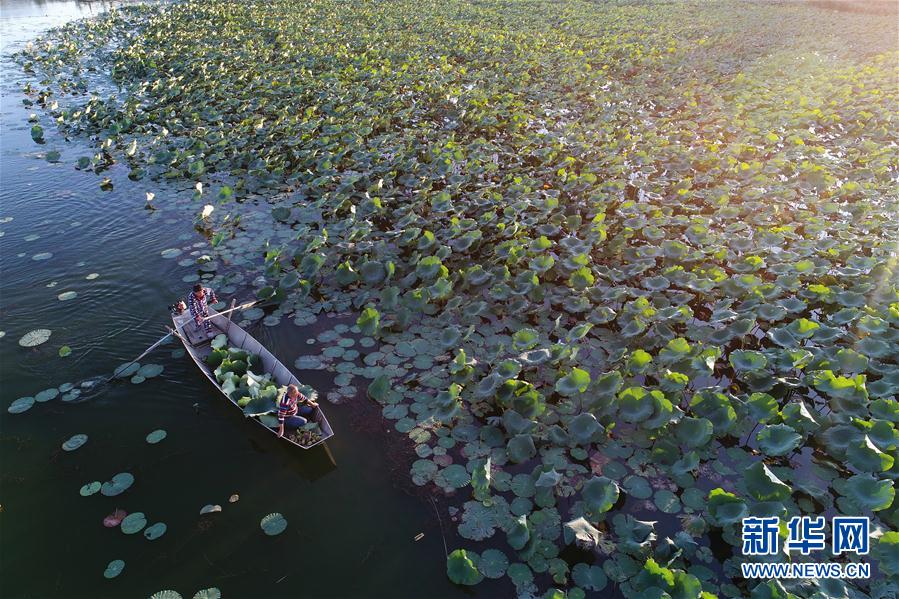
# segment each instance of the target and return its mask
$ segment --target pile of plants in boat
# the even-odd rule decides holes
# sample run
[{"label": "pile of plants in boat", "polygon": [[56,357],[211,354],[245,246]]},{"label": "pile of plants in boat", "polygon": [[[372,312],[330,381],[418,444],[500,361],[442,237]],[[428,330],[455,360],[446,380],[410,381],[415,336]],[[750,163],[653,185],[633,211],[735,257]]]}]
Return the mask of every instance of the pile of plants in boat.
[{"label": "pile of plants in boat", "polygon": [[[210,239],[203,265],[214,285],[250,284],[277,308],[247,317],[273,327],[286,318],[303,327],[326,315],[349,312],[356,322],[321,331],[295,365],[336,371],[337,399],[366,393],[414,446],[411,481],[447,493],[457,533],[446,573],[458,585],[505,577],[521,596],[579,597],[615,586],[624,596],[884,596],[899,577],[899,503],[894,501],[899,458],[899,297],[896,286],[896,52],[893,26],[870,15],[821,13],[795,3],[476,2],[417,0],[381,2],[231,2],[216,0],[121,10],[53,33],[18,57],[44,79],[27,90],[66,134],[94,136],[99,149],[75,166],[100,170],[119,161],[133,176],[190,181]],[[740,523],[745,516],[790,518],[820,514],[871,517],[873,580],[743,580]],[[228,352],[215,368],[246,408],[273,387],[251,375],[252,359]],[[99,90],[88,69],[107,69],[121,92],[77,96],[79,90]]]},{"label": "pile of plants in boat", "polygon": [[[251,368],[261,368],[260,356],[239,348],[227,347],[227,336],[220,333],[212,342],[212,350],[206,358],[207,365],[214,370],[214,374],[224,393],[241,407],[246,415],[258,417],[266,426],[273,427],[278,425],[277,418],[271,415],[277,411],[279,398],[286,392],[286,386],[279,386],[273,381],[270,373],[258,375],[253,373]],[[316,394],[310,386],[299,384],[300,391],[308,397],[315,398]],[[319,440],[322,431],[310,428],[304,437],[313,438],[317,433]]]}]

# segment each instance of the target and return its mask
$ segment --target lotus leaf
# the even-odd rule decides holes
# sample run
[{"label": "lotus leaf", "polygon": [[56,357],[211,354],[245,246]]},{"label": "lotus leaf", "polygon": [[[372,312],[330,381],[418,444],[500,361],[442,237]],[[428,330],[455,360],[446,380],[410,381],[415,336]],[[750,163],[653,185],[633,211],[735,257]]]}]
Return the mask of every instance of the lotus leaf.
[{"label": "lotus leaf", "polygon": [[785,484],[762,462],[756,462],[744,471],[744,480],[748,491],[757,501],[783,501],[790,497],[791,491],[789,486]]},{"label": "lotus leaf", "polygon": [[134,534],[141,531],[146,526],[147,522],[145,515],[141,512],[134,512],[124,518],[121,523],[121,529],[124,534]]},{"label": "lotus leaf", "polygon": [[87,442],[88,436],[84,434],[77,434],[74,435],[62,444],[62,449],[68,452],[73,451],[79,448]]},{"label": "lotus leaf", "polygon": [[583,484],[582,496],[586,505],[591,512],[597,515],[608,511],[617,502],[619,495],[619,487],[614,481],[606,477],[594,477]]},{"label": "lotus leaf", "polygon": [[132,485],[134,481],[134,477],[130,473],[124,472],[113,476],[111,480],[102,484],[100,492],[105,496],[116,496],[122,493]]},{"label": "lotus leaf", "polygon": [[794,429],[784,424],[766,425],[757,435],[756,438],[759,443],[760,448],[769,455],[774,456],[786,455],[794,450],[800,445],[802,438]]},{"label": "lotus leaf", "polygon": [[104,572],[104,578],[111,579],[117,577],[123,570],[125,566],[125,561],[116,559],[110,562]]},{"label": "lotus leaf", "polygon": [[456,549],[447,556],[447,574],[450,580],[455,584],[468,585],[473,585],[478,583],[485,577],[479,572],[475,560],[479,559],[476,553],[470,553],[463,549]]},{"label": "lotus leaf", "polygon": [[281,534],[287,527],[287,520],[279,513],[271,513],[262,518],[260,522],[260,527],[267,536],[275,536]]},{"label": "lotus leaf", "polygon": [[510,439],[507,446],[507,451],[509,459],[515,463],[520,463],[532,458],[537,454],[532,436],[528,434],[519,434]]}]

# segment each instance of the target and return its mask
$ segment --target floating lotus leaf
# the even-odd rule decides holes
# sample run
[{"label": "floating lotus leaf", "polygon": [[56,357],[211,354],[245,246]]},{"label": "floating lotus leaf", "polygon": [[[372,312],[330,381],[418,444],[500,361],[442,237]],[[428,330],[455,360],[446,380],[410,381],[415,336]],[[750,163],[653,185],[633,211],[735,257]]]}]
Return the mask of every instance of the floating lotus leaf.
[{"label": "floating lotus leaf", "polygon": [[88,438],[87,434],[77,434],[74,435],[62,444],[62,449],[69,452],[75,450],[79,448],[87,442]]},{"label": "floating lotus leaf", "polygon": [[116,368],[113,374],[117,378],[125,378],[130,377],[139,371],[140,367],[140,364],[136,362],[128,362],[130,363],[125,363]]},{"label": "floating lotus leaf", "polygon": [[858,474],[846,479],[842,479],[834,482],[834,488],[857,507],[858,511],[879,511],[887,509],[892,505],[895,494],[892,481],[879,479],[870,474]]},{"label": "floating lotus leaf", "polygon": [[523,549],[531,538],[530,529],[526,515],[522,515],[516,519],[512,520],[506,532],[508,544],[514,549],[519,550]]},{"label": "floating lotus leaf", "polygon": [[514,333],[512,337],[513,348],[519,351],[530,350],[538,343],[539,337],[536,330],[528,328],[524,328]]},{"label": "floating lotus leaf", "polygon": [[194,594],[192,599],[221,599],[221,592],[218,588],[214,587],[209,588],[198,591]]},{"label": "floating lotus leaf", "polygon": [[264,516],[260,522],[260,526],[265,534],[269,536],[275,536],[281,534],[287,527],[287,520],[279,513],[272,513]]},{"label": "floating lotus leaf", "polygon": [[576,563],[571,570],[572,577],[574,581],[578,586],[591,591],[600,591],[604,589],[608,583],[608,579],[603,569],[598,566],[590,566],[584,563]]},{"label": "floating lotus leaf", "polygon": [[38,393],[34,396],[35,401],[41,403],[49,401],[59,396],[60,392],[56,388],[52,388],[45,390]]},{"label": "floating lotus leaf", "polygon": [[747,399],[747,406],[749,411],[749,415],[752,420],[764,423],[777,416],[779,405],[777,401],[771,396],[765,393],[754,393]]},{"label": "floating lotus leaf", "polygon": [[117,577],[123,570],[125,566],[125,561],[117,559],[110,562],[104,572],[104,578],[111,579]]},{"label": "floating lotus leaf", "polygon": [[89,496],[95,494],[100,491],[102,484],[98,481],[93,481],[95,482],[88,483],[82,486],[80,490],[80,495],[84,497]]},{"label": "floating lotus leaf", "polygon": [[496,508],[496,503],[486,507],[483,503],[476,501],[470,501],[465,503],[462,520],[458,528],[459,535],[464,538],[476,541],[480,541],[493,536],[496,527],[500,524],[497,520],[500,513]]},{"label": "floating lotus leaf", "polygon": [[707,444],[712,437],[714,430],[712,423],[708,420],[704,418],[699,418],[685,417],[677,424],[676,431],[676,435],[680,443],[690,448],[698,448]]},{"label": "floating lotus leaf", "polygon": [[481,554],[478,566],[479,571],[487,578],[498,579],[504,575],[509,564],[507,556],[501,551],[497,549],[487,549]]},{"label": "floating lotus leaf", "polygon": [[124,534],[134,534],[141,531],[146,526],[147,522],[144,513],[140,512],[134,512],[124,518],[121,523],[121,529]]},{"label": "floating lotus leaf", "polygon": [[113,476],[111,480],[102,484],[100,492],[105,496],[116,496],[122,493],[132,485],[134,481],[134,477],[130,473],[124,472]]},{"label": "floating lotus leaf", "polygon": [[162,536],[166,532],[167,528],[166,524],[160,522],[148,527],[144,530],[144,537],[149,540],[154,540]]},{"label": "floating lotus leaf", "polygon": [[453,583],[463,585],[474,585],[480,582],[484,576],[479,572],[474,560],[479,558],[476,553],[470,553],[463,549],[456,549],[447,556],[447,575]]},{"label": "floating lotus leaf", "polygon": [[471,476],[464,467],[458,464],[452,464],[439,472],[438,474],[450,488],[460,488],[466,486],[471,480]]},{"label": "floating lotus leaf", "polygon": [[879,569],[888,576],[894,577],[899,576],[899,532],[891,531],[887,531],[882,534],[873,545],[872,550],[872,555],[877,561]]},{"label": "floating lotus leaf", "polygon": [[533,458],[536,454],[536,448],[532,436],[528,434],[519,434],[510,439],[507,446],[507,451],[509,459],[515,463],[520,463]]},{"label": "floating lotus leaf", "polygon": [[19,345],[23,347],[34,347],[43,344],[50,338],[52,331],[45,329],[38,329],[29,332],[19,339]]},{"label": "floating lotus leaf", "polygon": [[763,462],[756,462],[744,471],[743,477],[748,491],[757,501],[783,501],[790,497],[791,491],[789,486],[785,484],[772,472],[768,468]]},{"label": "floating lotus leaf", "polygon": [[136,374],[146,379],[155,377],[162,373],[164,369],[163,365],[151,364],[145,364],[140,367]]},{"label": "floating lotus leaf", "polygon": [[778,456],[785,455],[793,451],[801,444],[802,438],[795,430],[784,424],[766,425],[756,436],[758,442],[761,449],[771,456]]},{"label": "floating lotus leaf", "polygon": [[766,367],[767,363],[767,359],[761,352],[755,351],[748,351],[736,350],[730,354],[730,362],[733,367],[739,371],[760,370]]},{"label": "floating lotus leaf", "polygon": [[584,412],[580,414],[569,421],[567,426],[568,432],[572,439],[577,443],[581,445],[586,445],[597,440],[598,436],[604,429],[593,414]]},{"label": "floating lotus leaf", "polygon": [[159,591],[150,596],[150,599],[183,599],[181,595],[175,591],[169,590],[162,590],[164,591]]},{"label": "floating lotus leaf", "polygon": [[222,511],[222,506],[215,504],[208,504],[203,506],[200,511],[200,515],[203,515],[213,513],[217,513]]},{"label": "floating lotus leaf", "polygon": [[619,487],[614,481],[606,477],[594,477],[585,482],[582,491],[582,497],[587,507],[595,514],[600,514],[608,511],[617,502],[619,495]]},{"label": "floating lotus leaf", "polygon": [[166,438],[167,434],[166,430],[158,429],[148,434],[146,438],[146,442],[150,444],[155,444],[161,441]]},{"label": "floating lotus leaf", "polygon": [[556,383],[555,388],[557,392],[565,396],[571,396],[585,392],[591,380],[589,373],[579,368],[573,368],[570,372],[561,378]]},{"label": "floating lotus leaf", "polygon": [[18,414],[27,411],[35,404],[35,397],[23,397],[17,399],[11,403],[7,409],[8,413],[13,414]]}]

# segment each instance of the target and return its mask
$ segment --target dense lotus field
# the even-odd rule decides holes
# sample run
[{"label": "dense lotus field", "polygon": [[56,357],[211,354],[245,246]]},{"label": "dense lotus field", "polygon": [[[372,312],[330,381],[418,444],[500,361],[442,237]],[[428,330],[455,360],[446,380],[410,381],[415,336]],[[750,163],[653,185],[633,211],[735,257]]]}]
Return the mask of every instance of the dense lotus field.
[{"label": "dense lotus field", "polygon": [[[443,521],[458,528],[448,539],[447,575],[460,586],[503,577],[511,595],[577,598],[598,590],[633,597],[883,597],[895,592],[899,568],[899,508],[893,484],[899,476],[899,295],[897,291],[897,52],[895,22],[887,17],[826,11],[794,3],[705,2],[700,3],[407,0],[231,2],[212,0],[123,9],[52,32],[18,57],[35,78],[26,91],[67,136],[91,136],[98,151],[72,166],[84,169],[128,168],[132,178],[189,180],[210,241],[205,280],[229,290],[251,287],[270,307],[245,318],[308,325],[322,315],[351,313],[357,327],[341,324],[318,337],[334,344],[321,355],[300,356],[297,369],[327,368],[337,374],[333,401],[378,401],[387,420],[415,446],[410,479],[444,498]],[[871,581],[747,581],[740,576],[742,517],[781,516],[783,541],[790,516],[863,515],[872,517],[872,555],[833,557],[876,564]],[[825,560],[819,555],[781,554],[774,560]]]}]

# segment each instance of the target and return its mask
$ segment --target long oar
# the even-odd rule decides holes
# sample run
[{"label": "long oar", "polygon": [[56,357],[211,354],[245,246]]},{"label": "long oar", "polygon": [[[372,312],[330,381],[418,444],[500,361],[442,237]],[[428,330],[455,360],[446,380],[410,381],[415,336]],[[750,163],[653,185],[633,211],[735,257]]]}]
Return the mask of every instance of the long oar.
[{"label": "long oar", "polygon": [[124,371],[127,367],[136,362],[137,362],[165,341],[169,337],[175,332],[170,330],[170,332],[165,335],[146,349],[144,352],[134,359],[124,364],[116,369],[112,376],[104,380],[102,384],[105,384],[117,377],[118,373]]},{"label": "long oar", "polygon": [[245,303],[221,312],[215,314],[206,318],[200,320],[210,320],[219,316],[221,316],[237,310],[247,309],[261,302],[261,300],[253,300],[255,301]]}]

